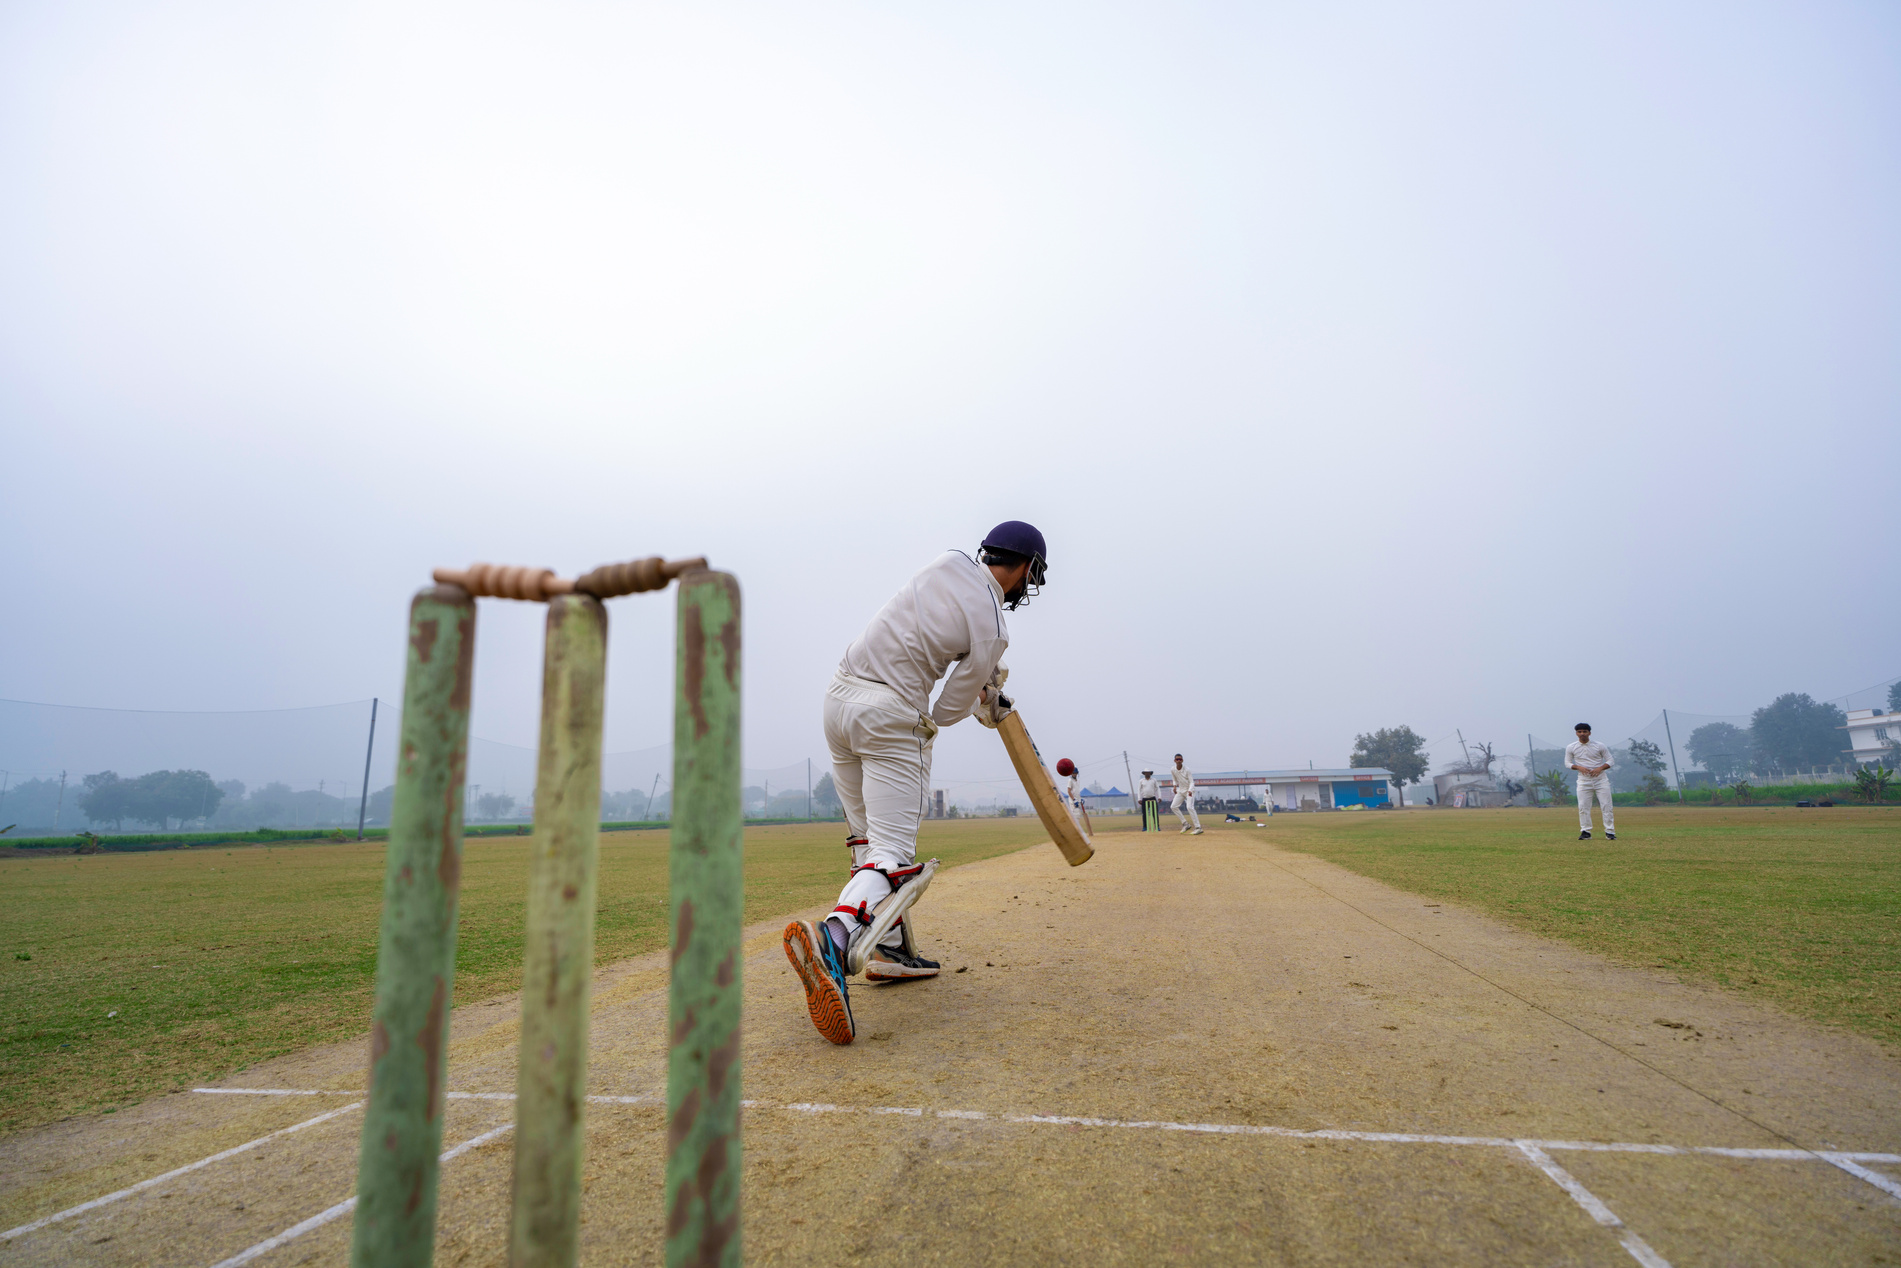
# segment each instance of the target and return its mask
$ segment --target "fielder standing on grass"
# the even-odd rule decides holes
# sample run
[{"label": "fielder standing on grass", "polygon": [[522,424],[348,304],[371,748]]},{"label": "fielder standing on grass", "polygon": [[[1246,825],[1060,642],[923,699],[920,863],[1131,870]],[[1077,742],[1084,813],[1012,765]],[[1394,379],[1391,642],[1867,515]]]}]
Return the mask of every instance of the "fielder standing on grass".
[{"label": "fielder standing on grass", "polygon": [[[851,873],[832,914],[819,922],[793,921],[785,930],[782,943],[805,991],[809,1015],[818,1031],[835,1044],[850,1044],[856,1035],[848,991],[847,954],[853,940],[868,931],[877,904],[923,870],[915,861],[917,833],[927,805],[932,744],[939,730],[972,716],[993,729],[1011,707],[1001,689],[1009,670],[1000,663],[1009,640],[1003,612],[1020,606],[1043,585],[1047,565],[1044,536],[1027,522],[1007,521],[985,535],[977,559],[955,550],[944,553],[914,576],[847,649],[824,699],[824,729],[834,765],[834,783],[847,820]],[[893,981],[937,976],[941,965],[907,951],[901,921],[872,952],[863,972],[869,981]],[[929,693],[949,673],[934,704]]]},{"label": "fielder standing on grass", "polygon": [[1172,774],[1175,792],[1171,806],[1181,824],[1180,832],[1199,835],[1203,833],[1194,799],[1195,787],[1192,774],[1183,764],[1183,754],[1177,753],[1174,757],[1174,768]]},{"label": "fielder standing on grass", "polygon": [[1615,840],[1613,795],[1609,773],[1612,763],[1611,754],[1605,746],[1591,739],[1592,729],[1589,723],[1578,723],[1574,729],[1578,739],[1566,746],[1565,764],[1578,773],[1576,787],[1580,828],[1579,840],[1591,839],[1591,794],[1597,795],[1606,839]]}]

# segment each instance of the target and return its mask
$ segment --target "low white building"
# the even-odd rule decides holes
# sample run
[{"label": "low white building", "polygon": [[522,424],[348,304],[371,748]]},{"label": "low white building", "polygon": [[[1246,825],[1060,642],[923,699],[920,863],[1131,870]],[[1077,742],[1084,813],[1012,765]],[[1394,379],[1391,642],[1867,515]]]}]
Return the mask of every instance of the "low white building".
[{"label": "low white building", "polygon": [[1864,708],[1847,711],[1845,729],[1848,734],[1850,747],[1848,751],[1856,764],[1867,764],[1891,755],[1893,745],[1901,744],[1901,711]]},{"label": "low white building", "polygon": [[[1390,771],[1382,768],[1348,768],[1344,769],[1228,771],[1195,775],[1197,801],[1251,799],[1255,788],[1262,791],[1261,804],[1285,811],[1362,808],[1371,809],[1398,800],[1393,796]],[[1160,782],[1164,807],[1173,795],[1173,782],[1165,777]]]}]

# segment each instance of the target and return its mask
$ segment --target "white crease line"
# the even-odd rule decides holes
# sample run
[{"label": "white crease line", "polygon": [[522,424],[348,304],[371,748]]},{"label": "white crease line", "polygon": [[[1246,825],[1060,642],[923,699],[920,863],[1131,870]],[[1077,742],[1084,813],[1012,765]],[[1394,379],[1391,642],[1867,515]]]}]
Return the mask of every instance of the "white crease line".
[{"label": "white crease line", "polygon": [[[354,1209],[358,1199],[353,1196],[216,1264],[212,1268],[237,1268],[313,1230],[328,1224]],[[467,1140],[442,1153],[438,1162],[444,1164],[512,1130],[515,1124],[509,1123]]]},{"label": "white crease line", "polygon": [[199,1091],[208,1097],[361,1097],[361,1091],[344,1091],[327,1087],[192,1087],[192,1091]]},{"label": "white crease line", "polygon": [[214,1268],[230,1268],[247,1263],[313,1230],[329,1223],[352,1210],[358,1201],[353,1196],[293,1226],[231,1257],[219,1262]]},{"label": "white crease line", "polygon": [[1859,1165],[1853,1160],[1864,1156],[1830,1151],[1819,1154],[1823,1159],[1852,1175],[1897,1198],[1901,1198],[1901,1184],[1885,1176]]},{"label": "white crease line", "polygon": [[1633,1231],[1598,1198],[1533,1142],[1521,1140],[1514,1143],[1523,1154],[1562,1189],[1588,1214],[1599,1224],[1613,1231],[1626,1251],[1645,1268],[1671,1268],[1670,1264]]},{"label": "white crease line", "polygon": [[113,1202],[255,1148],[274,1139],[302,1130],[362,1107],[361,1101],[328,1112],[207,1157],[128,1187],[6,1231],[0,1234],[0,1243]]},{"label": "white crease line", "polygon": [[[289,1096],[364,1095],[359,1091],[232,1088],[193,1088],[194,1093],[222,1095]],[[585,1099],[592,1103],[635,1105],[659,1102],[660,1097],[653,1095],[589,1095]],[[451,1091],[444,1094],[448,1100],[514,1101],[518,1094],[506,1092],[483,1092]]]},{"label": "white crease line", "polygon": [[[848,1113],[893,1114],[920,1117],[928,1112],[938,1118],[999,1121],[1016,1124],[1067,1125],[1233,1135],[1256,1135],[1295,1139],[1517,1148],[1522,1138],[1360,1131],[1341,1129],[1297,1129],[1269,1125],[1172,1122],[1164,1120],[1123,1120],[1085,1116],[1045,1115],[990,1115],[981,1111],[951,1110],[928,1111],[913,1107],[859,1107],[820,1103],[776,1103],[749,1099],[740,1101],[745,1109],[780,1109],[801,1113]],[[1694,1146],[1633,1142],[1599,1142],[1555,1139],[1526,1139],[1526,1143],[1547,1151],[1619,1152],[1674,1156],[1706,1155],[1751,1160],[1809,1161],[1818,1159],[1885,1164],[1901,1163],[1901,1153],[1842,1151],[1811,1151],[1789,1148]],[[632,1096],[589,1095],[590,1103],[659,1106],[664,1099],[656,1094]],[[314,1095],[327,1093],[274,1089],[194,1089],[209,1092],[266,1095]],[[448,1092],[447,1098],[514,1101],[514,1092]]]}]

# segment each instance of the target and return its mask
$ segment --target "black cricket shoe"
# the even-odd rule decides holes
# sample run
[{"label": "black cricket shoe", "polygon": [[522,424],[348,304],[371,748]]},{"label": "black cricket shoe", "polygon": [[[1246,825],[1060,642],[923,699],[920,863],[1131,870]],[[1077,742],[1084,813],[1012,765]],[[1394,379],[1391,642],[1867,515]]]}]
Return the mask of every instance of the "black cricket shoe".
[{"label": "black cricket shoe", "polygon": [[1592,833],[1588,830],[1584,830],[1580,832],[1578,839],[1582,841],[1591,839]]},{"label": "black cricket shoe", "polygon": [[1616,840],[1616,833],[1607,830],[1606,835],[1606,840]]},{"label": "black cricket shoe", "polygon": [[937,976],[941,969],[940,963],[909,954],[900,946],[881,946],[873,950],[864,968],[864,977],[871,982],[890,982]]}]

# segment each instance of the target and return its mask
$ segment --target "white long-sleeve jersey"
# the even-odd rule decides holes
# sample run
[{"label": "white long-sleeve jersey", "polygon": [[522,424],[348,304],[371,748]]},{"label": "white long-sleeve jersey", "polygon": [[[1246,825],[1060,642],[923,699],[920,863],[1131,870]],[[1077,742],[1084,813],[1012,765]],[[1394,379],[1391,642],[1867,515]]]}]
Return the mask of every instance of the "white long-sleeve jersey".
[{"label": "white long-sleeve jersey", "polygon": [[1192,772],[1184,766],[1170,771],[1175,791],[1179,793],[1184,792],[1191,794],[1195,791],[1195,786]]},{"label": "white long-sleeve jersey", "polygon": [[1159,794],[1159,787],[1157,779],[1144,777],[1138,784],[1138,799],[1146,799],[1157,798]]},{"label": "white long-sleeve jersey", "polygon": [[1593,740],[1585,744],[1574,740],[1565,747],[1565,763],[1568,769],[1582,766],[1610,766],[1614,765],[1610,751],[1603,743]]},{"label": "white long-sleeve jersey", "polygon": [[[921,570],[877,613],[861,637],[846,650],[840,668],[853,675],[883,683],[942,728],[970,716],[1009,644],[1003,613],[1004,594],[991,571],[959,551],[948,551]],[[949,676],[934,705],[930,699],[931,689],[949,670]]]}]

